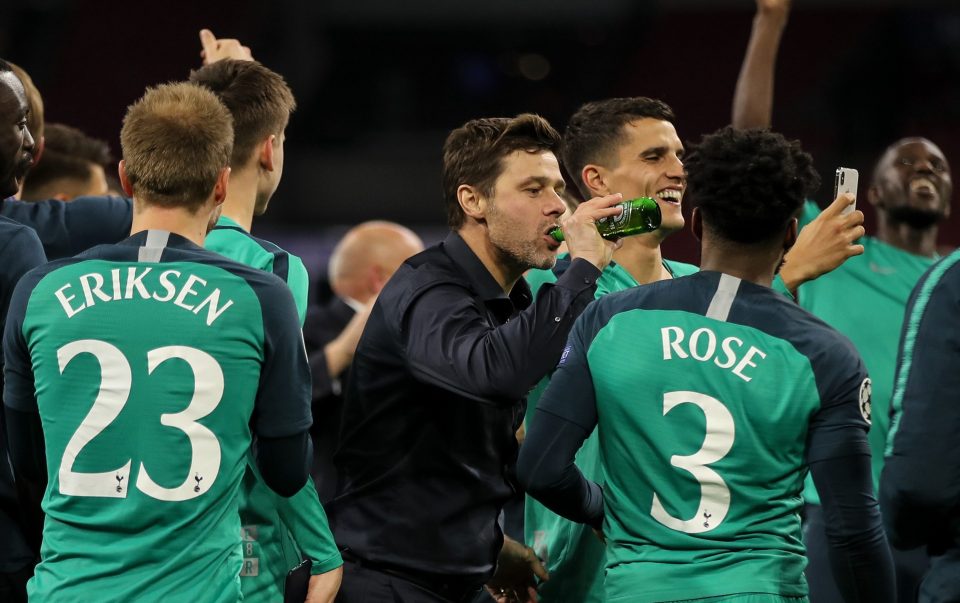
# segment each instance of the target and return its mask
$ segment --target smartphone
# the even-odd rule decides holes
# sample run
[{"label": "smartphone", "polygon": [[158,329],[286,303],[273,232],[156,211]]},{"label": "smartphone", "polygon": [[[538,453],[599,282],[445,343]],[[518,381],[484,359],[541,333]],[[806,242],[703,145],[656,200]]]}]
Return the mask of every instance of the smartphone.
[{"label": "smartphone", "polygon": [[312,561],[305,558],[302,562],[288,572],[285,580],[284,593],[284,603],[303,603],[306,599],[312,567]]},{"label": "smartphone", "polygon": [[854,196],[854,203],[848,206],[842,211],[842,216],[851,213],[855,210],[858,182],[858,170],[850,168],[840,167],[836,169],[835,179],[834,194],[833,199],[836,199],[840,194],[849,193]]}]

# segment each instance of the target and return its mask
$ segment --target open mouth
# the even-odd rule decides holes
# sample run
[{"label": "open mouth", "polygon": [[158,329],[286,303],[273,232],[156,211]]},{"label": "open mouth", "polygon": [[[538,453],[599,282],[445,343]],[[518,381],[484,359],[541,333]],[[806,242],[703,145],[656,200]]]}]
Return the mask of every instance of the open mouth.
[{"label": "open mouth", "polygon": [[544,238],[548,243],[551,249],[555,249],[559,247],[561,243],[554,238],[551,233],[558,230],[562,230],[559,224],[554,224],[549,226],[544,230],[543,235]]},{"label": "open mouth", "polygon": [[911,193],[919,196],[930,197],[938,195],[937,189],[933,182],[929,178],[923,177],[918,177],[911,180],[909,184],[909,189]]},{"label": "open mouth", "polygon": [[656,193],[656,198],[670,204],[679,206],[681,203],[682,191],[678,189],[668,188],[669,189],[664,189]]}]

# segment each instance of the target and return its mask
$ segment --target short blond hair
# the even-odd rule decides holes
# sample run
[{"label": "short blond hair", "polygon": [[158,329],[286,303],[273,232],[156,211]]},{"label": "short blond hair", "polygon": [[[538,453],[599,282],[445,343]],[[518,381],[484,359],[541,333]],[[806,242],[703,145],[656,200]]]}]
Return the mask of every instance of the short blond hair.
[{"label": "short blond hair", "polygon": [[209,197],[222,169],[229,166],[233,143],[233,126],[231,114],[212,92],[197,85],[183,82],[166,84],[147,89],[145,95],[127,109],[121,132],[121,143],[126,175],[137,197],[149,203],[165,207],[182,207],[195,212]]}]

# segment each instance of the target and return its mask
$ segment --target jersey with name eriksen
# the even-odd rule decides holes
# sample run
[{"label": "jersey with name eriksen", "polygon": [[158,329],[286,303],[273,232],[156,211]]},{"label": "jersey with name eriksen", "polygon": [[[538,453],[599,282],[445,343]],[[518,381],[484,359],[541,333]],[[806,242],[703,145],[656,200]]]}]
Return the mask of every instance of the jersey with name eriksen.
[{"label": "jersey with name eriksen", "polygon": [[829,412],[830,421],[865,425],[859,400],[869,381],[854,347],[834,330],[771,289],[714,272],[704,272],[608,295],[588,307],[575,327],[552,383],[564,396],[595,400],[603,477],[607,555],[606,593],[609,601],[675,600],[746,593],[765,593],[798,597],[806,594],[804,549],[800,537],[801,490],[806,470],[808,426],[822,408],[843,408],[844,413]]},{"label": "jersey with name eriksen", "polygon": [[24,276],[12,302],[6,348],[16,351],[7,363],[18,379],[8,386],[7,406],[40,415],[45,440],[48,483],[42,504],[45,512],[42,559],[29,586],[31,600],[237,601],[240,597],[241,543],[237,499],[253,428],[260,436],[285,437],[302,432],[309,424],[309,374],[303,353],[293,298],[277,277],[237,264],[170,233],[149,230],[119,244],[96,247],[79,256],[48,264]]}]

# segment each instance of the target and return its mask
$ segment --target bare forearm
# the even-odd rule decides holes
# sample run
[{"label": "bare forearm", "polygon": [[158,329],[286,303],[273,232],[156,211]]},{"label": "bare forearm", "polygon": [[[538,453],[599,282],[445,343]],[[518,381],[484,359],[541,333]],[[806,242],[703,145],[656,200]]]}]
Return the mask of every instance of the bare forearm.
[{"label": "bare forearm", "polygon": [[787,18],[787,13],[768,13],[758,12],[754,19],[751,35],[736,86],[732,114],[732,125],[738,129],[770,127],[772,120],[772,112],[776,59]]}]

